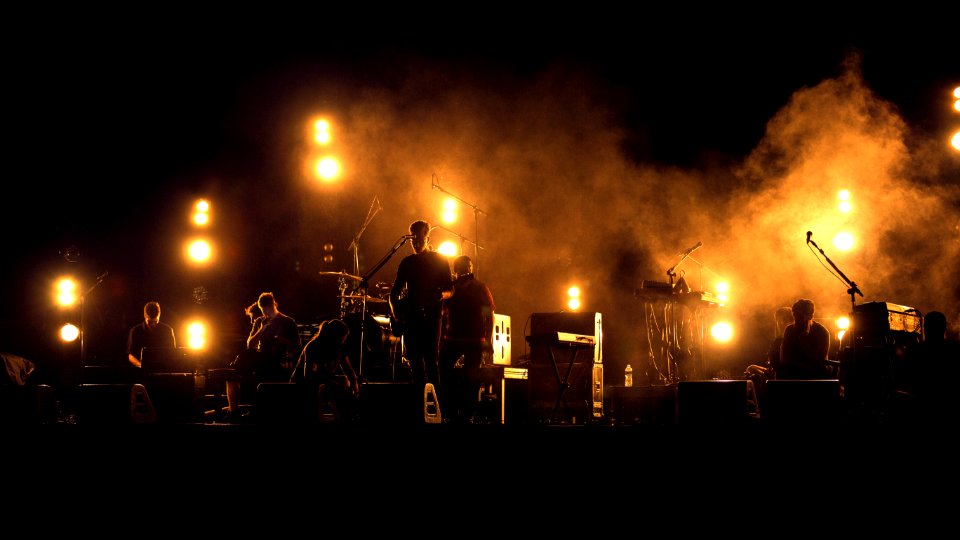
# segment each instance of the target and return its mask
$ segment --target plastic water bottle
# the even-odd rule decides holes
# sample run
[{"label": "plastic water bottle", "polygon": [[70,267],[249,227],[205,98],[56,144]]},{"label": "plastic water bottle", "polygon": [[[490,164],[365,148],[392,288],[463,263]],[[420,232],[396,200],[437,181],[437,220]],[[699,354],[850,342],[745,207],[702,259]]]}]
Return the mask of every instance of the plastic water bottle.
[{"label": "plastic water bottle", "polygon": [[625,376],[625,381],[624,386],[629,387],[633,387],[633,371],[631,365],[627,364],[624,372]]}]

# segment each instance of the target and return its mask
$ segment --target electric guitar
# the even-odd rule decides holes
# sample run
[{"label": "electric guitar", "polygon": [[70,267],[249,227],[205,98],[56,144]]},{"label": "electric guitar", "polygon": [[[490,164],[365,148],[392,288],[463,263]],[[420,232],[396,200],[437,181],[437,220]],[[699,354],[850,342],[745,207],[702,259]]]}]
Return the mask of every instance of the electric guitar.
[{"label": "electric guitar", "polygon": [[391,314],[390,319],[391,332],[393,336],[398,338],[402,336],[406,330],[405,325],[408,319],[409,301],[407,297],[401,298],[393,304],[393,314]]}]

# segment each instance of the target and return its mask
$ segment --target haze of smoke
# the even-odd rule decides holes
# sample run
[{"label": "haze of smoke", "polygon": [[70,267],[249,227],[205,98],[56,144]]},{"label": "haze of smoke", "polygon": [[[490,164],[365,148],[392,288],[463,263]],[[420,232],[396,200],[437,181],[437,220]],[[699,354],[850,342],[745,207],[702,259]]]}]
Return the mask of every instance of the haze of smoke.
[{"label": "haze of smoke", "polygon": [[[605,313],[605,330],[620,339],[607,343],[624,359],[646,354],[642,303],[632,295],[643,280],[667,281],[665,270],[679,261],[679,252],[701,240],[704,245],[679,267],[693,287],[712,290],[721,277],[733,286],[727,312],[746,321],[750,312],[768,313],[801,297],[814,298],[823,317],[849,312],[847,288],[819,264],[804,243],[806,230],[839,268],[864,291],[867,300],[890,301],[922,309],[957,310],[957,185],[922,185],[910,172],[921,158],[894,106],[874,96],[864,84],[855,62],[841,76],[798,91],[768,125],[766,136],[738,170],[688,170],[652,163],[633,163],[622,156],[617,91],[594,83],[588,72],[557,66],[529,80],[488,73],[464,73],[449,65],[414,64],[396,85],[354,90],[342,121],[353,188],[327,195],[327,202],[350,214],[344,229],[356,231],[374,195],[385,207],[365,233],[361,266],[369,270],[416,218],[438,224],[442,193],[431,189],[431,180],[480,209],[478,274],[494,291],[499,312],[512,315],[517,336],[530,313],[563,310],[566,287],[577,283],[584,291],[584,310]],[[447,227],[465,236],[464,252],[475,256],[473,209],[460,206],[460,221]],[[847,229],[855,235],[857,248],[844,254],[831,245],[834,233]],[[837,212],[837,190],[850,189],[854,211],[848,215]],[[377,280],[391,279],[406,247],[377,274]],[[433,242],[457,237],[436,229]],[[943,166],[933,171],[946,177]]]}]

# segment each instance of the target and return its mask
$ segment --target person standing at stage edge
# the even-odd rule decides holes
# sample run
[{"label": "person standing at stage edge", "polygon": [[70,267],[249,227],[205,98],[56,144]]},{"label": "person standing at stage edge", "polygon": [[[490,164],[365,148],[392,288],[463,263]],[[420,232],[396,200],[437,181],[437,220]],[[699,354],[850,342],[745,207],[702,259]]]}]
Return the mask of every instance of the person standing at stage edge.
[{"label": "person standing at stage edge", "polygon": [[441,393],[439,370],[439,343],[440,339],[443,301],[452,295],[452,282],[449,264],[444,256],[432,250],[429,244],[430,224],[421,220],[411,224],[409,229],[412,236],[411,246],[414,253],[406,257],[400,262],[390,296],[389,303],[395,331],[402,334],[407,358],[411,366],[415,391],[419,394],[427,383],[433,383],[436,393],[435,398],[438,403]]},{"label": "person standing at stage edge", "polygon": [[452,296],[445,304],[444,328],[440,354],[441,364],[441,374],[446,394],[452,398],[447,400],[453,406],[446,409],[452,412],[455,421],[473,421],[481,383],[480,371],[484,353],[492,352],[492,347],[495,305],[490,289],[473,275],[473,265],[469,256],[463,255],[453,260],[453,270],[456,277]]}]

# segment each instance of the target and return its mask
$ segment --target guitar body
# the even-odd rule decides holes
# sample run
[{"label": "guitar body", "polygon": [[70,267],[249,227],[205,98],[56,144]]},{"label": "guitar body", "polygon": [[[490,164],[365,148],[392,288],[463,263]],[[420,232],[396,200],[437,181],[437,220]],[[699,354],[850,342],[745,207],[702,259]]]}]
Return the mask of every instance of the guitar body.
[{"label": "guitar body", "polygon": [[395,337],[399,338],[403,336],[406,330],[405,325],[409,308],[409,301],[405,298],[400,298],[393,307],[393,313],[397,316],[391,315],[390,318],[391,334]]}]

